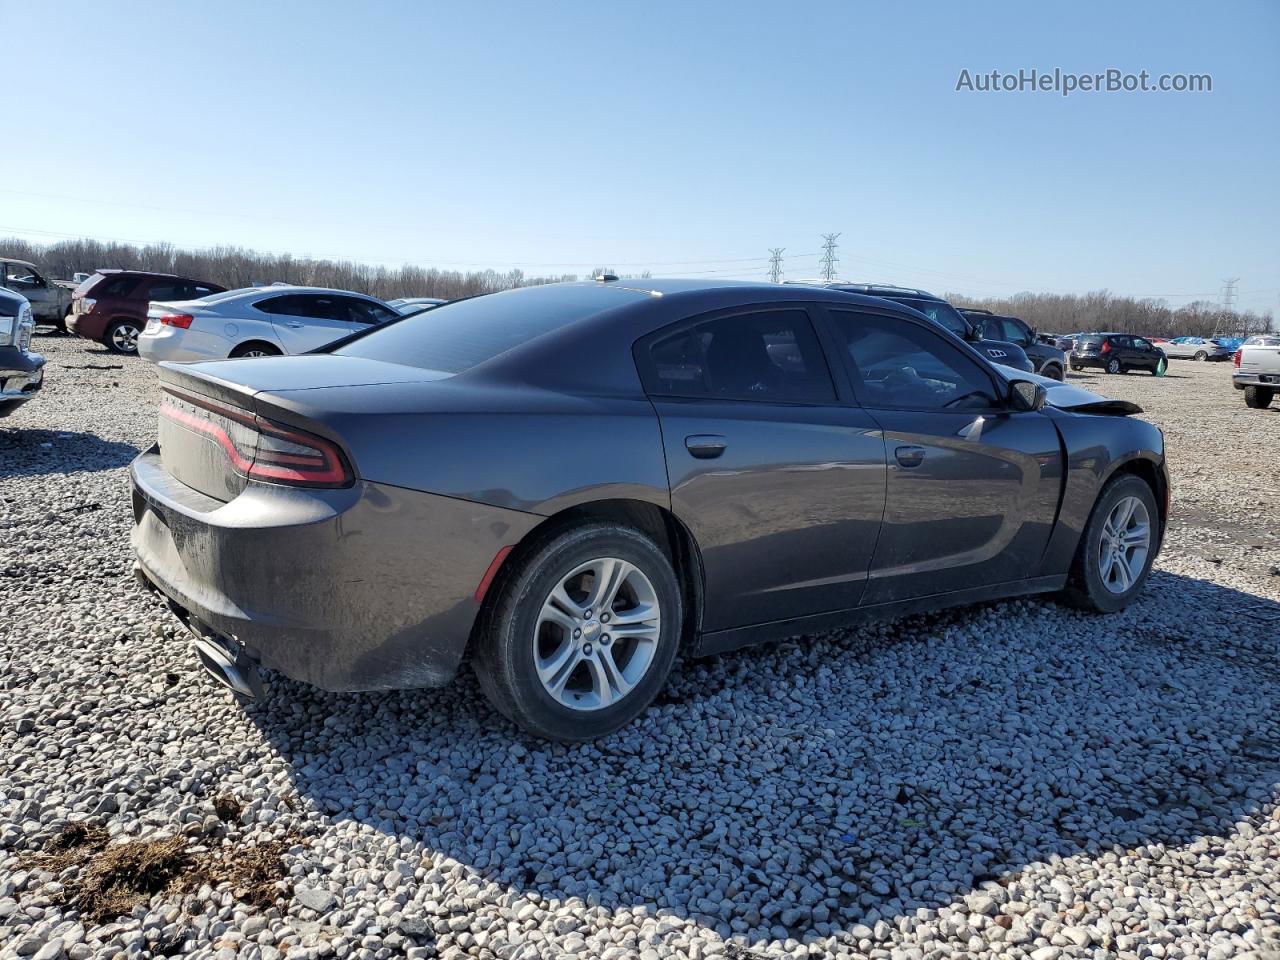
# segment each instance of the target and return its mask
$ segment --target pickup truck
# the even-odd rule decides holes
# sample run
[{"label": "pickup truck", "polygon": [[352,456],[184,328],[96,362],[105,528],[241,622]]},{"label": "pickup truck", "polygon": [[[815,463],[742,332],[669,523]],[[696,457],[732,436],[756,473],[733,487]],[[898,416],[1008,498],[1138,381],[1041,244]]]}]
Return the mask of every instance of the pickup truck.
[{"label": "pickup truck", "polygon": [[37,323],[50,324],[60,329],[65,329],[65,318],[70,309],[72,298],[72,291],[54,280],[46,278],[32,263],[0,254],[0,287],[22,296],[28,301]]},{"label": "pickup truck", "polygon": [[0,288],[0,418],[6,417],[24,403],[31,399],[41,387],[43,378],[44,358],[29,349],[35,323],[30,304],[21,296]]},{"label": "pickup truck", "polygon": [[1233,355],[1233,388],[1244,391],[1246,406],[1256,409],[1264,409],[1268,407],[1276,393],[1280,391],[1280,335],[1257,335],[1247,339]]}]

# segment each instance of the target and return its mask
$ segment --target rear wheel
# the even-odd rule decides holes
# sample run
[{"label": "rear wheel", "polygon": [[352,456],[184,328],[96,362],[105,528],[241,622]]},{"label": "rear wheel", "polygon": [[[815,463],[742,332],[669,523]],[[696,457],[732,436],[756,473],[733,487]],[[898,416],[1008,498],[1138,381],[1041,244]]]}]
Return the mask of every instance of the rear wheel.
[{"label": "rear wheel", "polygon": [[1128,606],[1144,586],[1159,546],[1158,531],[1159,516],[1154,493],[1144,480],[1131,474],[1124,474],[1109,481],[1099,496],[1078,545],[1064,599],[1075,606],[1101,613],[1116,612]]},{"label": "rear wheel", "polygon": [[229,354],[229,358],[250,358],[282,355],[282,351],[273,345],[265,342],[257,341],[251,341],[239,345]]},{"label": "rear wheel", "polygon": [[1108,374],[1120,374],[1124,372],[1123,366],[1118,358],[1112,358],[1106,364],[1105,369]]},{"label": "rear wheel", "polygon": [[1071,370],[1074,372],[1079,372],[1082,370],[1082,366],[1075,364],[1071,364]]},{"label": "rear wheel", "polygon": [[591,740],[618,730],[644,710],[664,684],[676,656],[682,623],[681,594],[671,562],[660,548],[637,530],[603,523],[593,523],[552,534],[530,548],[510,571],[503,571],[481,618],[473,663],[483,692],[500,712],[536,736],[565,741]]},{"label": "rear wheel", "polygon": [[1244,396],[1247,407],[1258,409],[1264,409],[1268,408],[1274,396],[1274,389],[1255,386],[1244,386]]},{"label": "rear wheel", "polygon": [[124,355],[135,355],[137,351],[137,343],[141,330],[140,324],[136,321],[129,319],[115,320],[107,327],[104,336],[104,343],[112,352]]}]

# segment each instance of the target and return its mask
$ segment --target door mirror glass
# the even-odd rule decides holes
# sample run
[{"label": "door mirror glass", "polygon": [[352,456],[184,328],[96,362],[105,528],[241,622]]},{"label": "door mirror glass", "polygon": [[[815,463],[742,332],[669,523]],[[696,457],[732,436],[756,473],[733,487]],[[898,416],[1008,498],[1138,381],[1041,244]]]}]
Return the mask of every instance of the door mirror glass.
[{"label": "door mirror glass", "polygon": [[1032,412],[1040,410],[1046,403],[1046,391],[1041,385],[1025,380],[1012,380],[1010,384],[1009,404],[1014,410],[1024,412]]}]

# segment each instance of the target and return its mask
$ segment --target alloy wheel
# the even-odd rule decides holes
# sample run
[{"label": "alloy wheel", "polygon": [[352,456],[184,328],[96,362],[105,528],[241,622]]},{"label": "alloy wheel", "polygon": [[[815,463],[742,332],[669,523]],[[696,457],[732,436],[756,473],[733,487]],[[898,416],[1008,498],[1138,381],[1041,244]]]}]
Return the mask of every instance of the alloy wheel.
[{"label": "alloy wheel", "polygon": [[110,336],[113,347],[118,351],[124,353],[134,353],[137,349],[137,343],[140,331],[137,327],[131,324],[118,324],[112,330]]},{"label": "alloy wheel", "polygon": [[591,711],[609,707],[626,697],[645,676],[654,660],[661,634],[661,608],[654,585],[638,566],[617,558],[598,558],[577,566],[558,582],[542,605],[532,637],[535,670],[544,690],[560,705],[576,711]]},{"label": "alloy wheel", "polygon": [[1151,544],[1151,524],[1147,506],[1136,496],[1127,496],[1117,502],[1104,522],[1099,543],[1097,561],[1099,574],[1105,588],[1111,593],[1122,594],[1129,590],[1141,575],[1145,567]]}]

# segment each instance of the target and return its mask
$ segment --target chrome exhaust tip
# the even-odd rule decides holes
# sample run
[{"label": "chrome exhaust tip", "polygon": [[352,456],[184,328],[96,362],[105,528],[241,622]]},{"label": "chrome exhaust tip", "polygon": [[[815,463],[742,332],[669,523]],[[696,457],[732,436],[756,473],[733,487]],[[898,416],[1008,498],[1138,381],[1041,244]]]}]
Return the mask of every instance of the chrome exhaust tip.
[{"label": "chrome exhaust tip", "polygon": [[192,643],[201,662],[216,680],[240,696],[255,699],[265,696],[265,688],[256,665],[241,653],[236,655],[227,650],[219,639],[194,634]]}]

